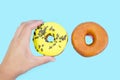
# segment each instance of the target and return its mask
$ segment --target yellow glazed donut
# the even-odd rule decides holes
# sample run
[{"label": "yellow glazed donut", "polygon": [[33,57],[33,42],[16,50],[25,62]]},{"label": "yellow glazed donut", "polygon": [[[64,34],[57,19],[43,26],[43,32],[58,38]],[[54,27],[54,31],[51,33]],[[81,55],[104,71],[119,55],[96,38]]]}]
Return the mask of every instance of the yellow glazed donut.
[{"label": "yellow glazed donut", "polygon": [[[68,36],[66,32],[62,26],[56,23],[52,22],[48,22],[44,23],[36,28],[34,33],[33,40],[35,48],[38,52],[46,56],[56,56],[60,54],[64,49],[65,48],[68,41]],[[48,37],[53,37],[53,40],[51,41],[48,40]]]}]

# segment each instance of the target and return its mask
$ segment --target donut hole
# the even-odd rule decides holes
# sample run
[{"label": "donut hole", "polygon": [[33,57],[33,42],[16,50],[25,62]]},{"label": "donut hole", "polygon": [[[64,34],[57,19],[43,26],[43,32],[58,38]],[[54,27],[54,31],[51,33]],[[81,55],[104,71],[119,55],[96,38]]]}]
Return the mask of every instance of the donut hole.
[{"label": "donut hole", "polygon": [[85,37],[85,43],[88,45],[92,45],[93,41],[93,36],[91,34],[87,34]]},{"label": "donut hole", "polygon": [[46,38],[46,41],[49,42],[53,42],[54,40],[54,36],[53,36],[49,34]]}]

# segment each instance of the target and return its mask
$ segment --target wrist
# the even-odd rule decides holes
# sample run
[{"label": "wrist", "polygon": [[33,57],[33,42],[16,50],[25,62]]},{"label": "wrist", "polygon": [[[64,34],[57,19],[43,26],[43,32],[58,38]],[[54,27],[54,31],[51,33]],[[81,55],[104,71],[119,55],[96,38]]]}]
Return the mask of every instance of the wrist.
[{"label": "wrist", "polygon": [[16,77],[13,73],[12,71],[5,67],[1,65],[0,66],[0,80],[15,80],[16,78]]}]

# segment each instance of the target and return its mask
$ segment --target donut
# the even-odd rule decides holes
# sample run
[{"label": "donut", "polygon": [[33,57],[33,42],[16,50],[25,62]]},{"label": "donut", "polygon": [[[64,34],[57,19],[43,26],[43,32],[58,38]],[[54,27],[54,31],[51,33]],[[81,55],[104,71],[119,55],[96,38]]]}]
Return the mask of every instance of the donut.
[{"label": "donut", "polygon": [[[38,52],[41,54],[42,54],[46,56],[56,56],[60,54],[64,49],[65,48],[68,41],[68,35],[64,28],[60,25],[56,23],[52,22],[47,22],[45,23],[44,23],[37,27],[34,32],[33,40],[35,48],[37,51]],[[53,40],[49,41],[48,39],[49,37],[53,37]]]},{"label": "donut", "polygon": [[[87,22],[80,24],[76,27],[72,33],[72,37],[71,38],[73,46],[74,49],[81,55],[85,57],[90,57],[94,56],[98,54],[102,51],[104,50],[108,43],[108,37],[107,33],[104,28],[103,28],[98,24],[94,22]],[[85,38],[87,36],[91,36],[93,41],[91,44],[87,44]]]}]

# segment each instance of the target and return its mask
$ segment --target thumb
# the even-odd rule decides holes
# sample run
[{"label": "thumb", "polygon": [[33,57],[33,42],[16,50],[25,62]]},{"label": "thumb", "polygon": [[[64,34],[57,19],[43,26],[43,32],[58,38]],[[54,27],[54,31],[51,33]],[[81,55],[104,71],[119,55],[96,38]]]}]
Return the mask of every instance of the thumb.
[{"label": "thumb", "polygon": [[35,65],[36,66],[37,66],[50,62],[54,62],[55,60],[55,58],[54,57],[46,56],[34,56],[35,58],[35,63],[34,61]]}]

